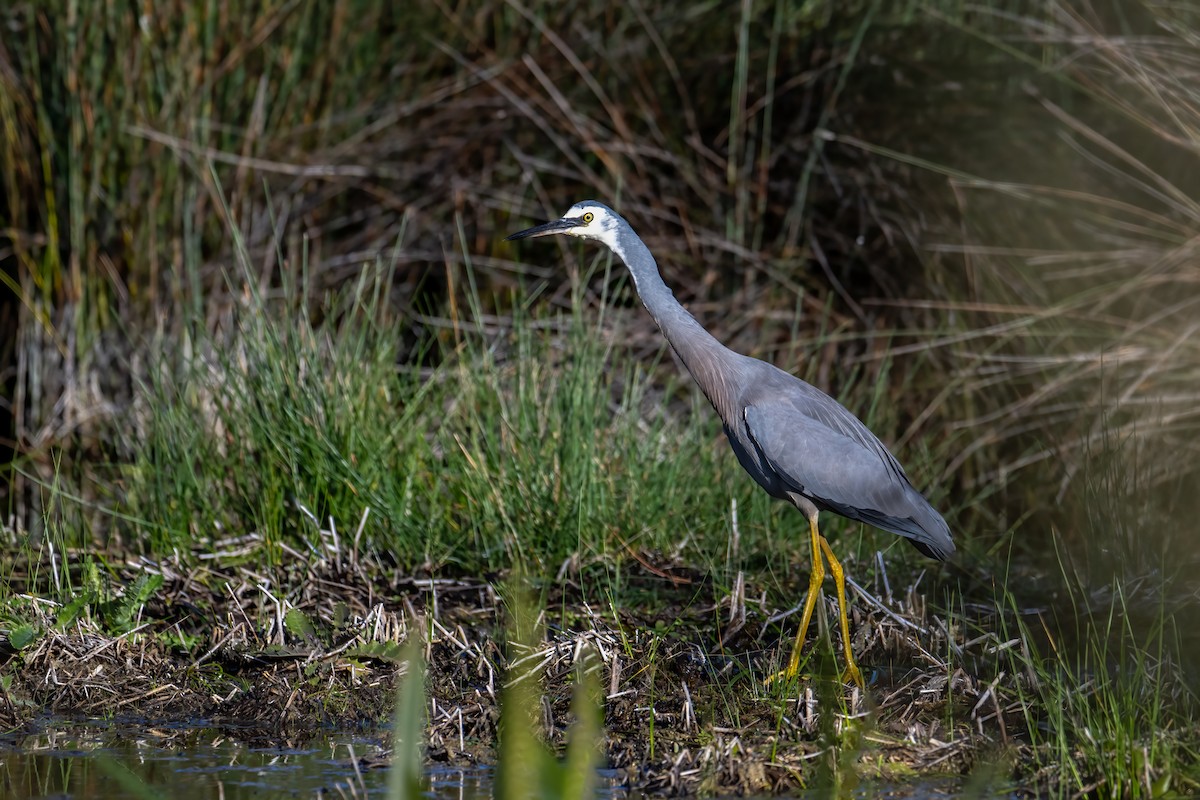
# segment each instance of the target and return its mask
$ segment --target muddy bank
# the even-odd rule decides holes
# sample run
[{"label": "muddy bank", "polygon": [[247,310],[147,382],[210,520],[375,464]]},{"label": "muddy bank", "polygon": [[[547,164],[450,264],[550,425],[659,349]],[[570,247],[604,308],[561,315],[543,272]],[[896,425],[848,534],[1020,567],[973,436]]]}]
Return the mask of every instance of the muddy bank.
[{"label": "muddy bank", "polygon": [[[371,729],[391,719],[396,688],[405,671],[399,643],[419,634],[429,666],[429,760],[452,765],[492,763],[504,681],[534,669],[543,689],[541,732],[551,743],[562,744],[578,665],[585,662],[603,688],[607,760],[632,787],[663,793],[788,791],[817,780],[971,773],[979,761],[994,762],[1020,742],[1021,706],[1007,697],[1009,676],[981,673],[1005,644],[988,634],[964,636],[962,620],[951,625],[912,590],[889,600],[858,592],[851,603],[855,649],[868,681],[866,692],[827,678],[842,666],[818,644],[799,682],[765,684],[789,652],[798,615],[767,606],[762,588],[740,578],[735,592],[717,591],[705,575],[642,552],[624,578],[619,604],[610,604],[588,575],[566,571],[555,584],[532,588],[543,633],[534,648],[507,642],[506,600],[514,596],[508,576],[468,579],[398,576],[381,561],[277,552],[278,567],[260,569],[256,541],[228,542],[216,557],[198,553],[166,561],[129,559],[117,566],[110,560],[104,589],[73,609],[27,593],[19,597],[26,622],[9,630],[2,656],[5,683],[0,722],[14,742],[40,714],[205,721],[243,740],[298,743],[322,730]],[[131,592],[145,601],[123,612]],[[74,567],[85,586],[87,567],[78,559]]]}]

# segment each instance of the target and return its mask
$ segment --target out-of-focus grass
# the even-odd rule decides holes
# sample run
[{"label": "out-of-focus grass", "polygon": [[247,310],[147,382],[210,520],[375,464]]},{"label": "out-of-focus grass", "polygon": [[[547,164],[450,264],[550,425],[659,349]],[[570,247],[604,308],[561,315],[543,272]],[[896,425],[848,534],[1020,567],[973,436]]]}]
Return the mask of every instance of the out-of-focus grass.
[{"label": "out-of-focus grass", "polygon": [[[1023,499],[1068,510],[1058,520],[1074,553],[1144,571],[1157,568],[1165,550],[1186,558],[1195,545],[1168,532],[1196,510],[1194,486],[1200,457],[1200,301],[1196,266],[1200,261],[1200,167],[1196,147],[1200,124],[1195,11],[1182,6],[1134,3],[1110,9],[1053,0],[1028,16],[993,15],[1001,27],[972,30],[980,39],[1030,62],[1041,45],[1043,81],[1027,86],[1024,108],[1011,112],[1033,122],[1037,144],[1019,164],[1000,164],[986,155],[969,160],[976,174],[957,172],[944,163],[919,162],[949,177],[958,202],[959,241],[936,249],[963,258],[963,272],[946,272],[944,258],[931,259],[927,283],[941,286],[947,301],[937,304],[958,319],[961,329],[928,344],[958,348],[959,389],[972,403],[956,409],[975,436],[946,467],[947,473],[968,469],[970,488],[998,483],[1019,484],[1031,493]],[[1160,517],[1160,537],[1133,542],[1119,531],[1122,500]],[[1111,530],[1101,537],[1091,533],[1107,524]],[[1148,524],[1137,535],[1154,535]]]},{"label": "out-of-focus grass", "polygon": [[1197,700],[1181,659],[1180,624],[1161,605],[1156,618],[1132,610],[1120,580],[1113,580],[1109,602],[1097,605],[1093,597],[1075,594],[1063,608],[1042,610],[1031,618],[1010,590],[1000,602],[1008,604],[1017,622],[1005,635],[1016,637],[1022,646],[1008,650],[1006,659],[1026,722],[1030,762],[1020,769],[1056,796],[1075,796],[1083,792],[1109,797],[1180,797],[1193,795],[1200,785],[1195,768],[1198,742],[1190,722]]},{"label": "out-of-focus grass", "polygon": [[499,744],[495,796],[504,800],[523,798],[561,798],[581,800],[595,796],[598,779],[596,771],[603,761],[605,739],[603,729],[604,706],[599,684],[602,665],[595,653],[584,653],[576,665],[571,710],[574,720],[567,735],[567,746],[561,759],[542,740],[551,733],[545,730],[540,684],[545,663],[541,657],[545,635],[538,610],[530,603],[528,585],[509,586],[507,646],[509,667],[502,696],[501,716],[498,725]]},{"label": "out-of-focus grass", "polygon": [[425,673],[426,669],[418,633],[415,625],[405,646],[405,674],[398,688],[392,728],[392,755],[389,769],[387,797],[394,800],[416,796],[429,789],[424,767],[424,742],[428,716]]},{"label": "out-of-focus grass", "polygon": [[978,37],[1040,67],[1045,79],[1027,86],[1026,118],[1042,117],[1033,134],[1042,142],[1020,166],[999,169],[993,160],[975,176],[919,161],[949,176],[957,197],[961,242],[940,249],[963,259],[965,273],[938,279],[953,300],[938,305],[962,320],[962,330],[934,343],[959,350],[956,385],[966,399],[961,427],[974,435],[946,470],[967,470],[966,487],[996,486],[998,508],[1010,512],[1016,566],[1000,607],[1043,606],[1036,621],[1019,614],[1014,634],[1030,648],[1011,654],[1040,779],[1055,793],[1153,797],[1195,793],[1197,681],[1200,637],[1178,621],[1196,612],[1198,480],[1200,417],[1200,296],[1198,285],[1200,210],[1198,21],[1194,8],[1145,3],[1109,7],[1055,1],[1026,16],[1004,17],[1010,35],[981,26]]}]

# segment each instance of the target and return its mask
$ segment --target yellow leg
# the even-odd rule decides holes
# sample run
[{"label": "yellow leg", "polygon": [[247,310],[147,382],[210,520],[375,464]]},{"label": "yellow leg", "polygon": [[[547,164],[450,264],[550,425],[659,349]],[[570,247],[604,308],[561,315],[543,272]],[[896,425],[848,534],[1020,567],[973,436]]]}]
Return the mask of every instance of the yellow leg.
[{"label": "yellow leg", "polygon": [[864,681],[852,653],[845,588],[844,571],[824,536],[819,533],[816,514],[809,518],[812,558],[809,588],[805,601],[799,630],[786,668],[780,673],[768,679],[768,683],[778,678],[791,679],[798,674],[801,653],[824,575],[822,553],[829,566],[830,572],[834,578],[839,606],[841,631],[847,666],[842,680],[853,680],[860,688],[864,687]]},{"label": "yellow leg", "polygon": [[864,688],[864,682],[860,671],[853,657],[848,621],[848,615],[845,588],[844,572],[839,562],[834,555],[830,546],[824,537],[820,535],[819,539],[821,548],[829,564],[830,572],[834,578],[839,606],[841,630],[847,666],[846,672],[843,676],[843,680],[852,679],[860,688]]},{"label": "yellow leg", "polygon": [[787,679],[794,678],[798,672],[801,652],[807,631],[820,589],[820,585],[824,576],[824,570],[822,564],[820,542],[824,540],[817,527],[817,521],[815,515],[809,519],[812,551],[812,564],[809,587],[805,602],[800,625],[792,652],[787,666],[780,676]]}]

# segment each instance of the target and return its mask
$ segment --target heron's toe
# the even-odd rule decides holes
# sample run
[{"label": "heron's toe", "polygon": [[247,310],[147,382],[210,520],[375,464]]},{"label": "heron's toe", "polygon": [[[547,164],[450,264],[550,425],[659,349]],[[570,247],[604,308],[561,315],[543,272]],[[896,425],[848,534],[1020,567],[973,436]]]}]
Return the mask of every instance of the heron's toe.
[{"label": "heron's toe", "polygon": [[777,683],[787,683],[796,679],[799,674],[799,664],[790,664],[787,668],[767,676],[763,682],[765,686],[770,686]]},{"label": "heron's toe", "polygon": [[843,683],[848,683],[852,682],[857,685],[860,689],[865,689],[865,684],[861,672],[855,663],[850,662],[847,667],[842,676]]}]

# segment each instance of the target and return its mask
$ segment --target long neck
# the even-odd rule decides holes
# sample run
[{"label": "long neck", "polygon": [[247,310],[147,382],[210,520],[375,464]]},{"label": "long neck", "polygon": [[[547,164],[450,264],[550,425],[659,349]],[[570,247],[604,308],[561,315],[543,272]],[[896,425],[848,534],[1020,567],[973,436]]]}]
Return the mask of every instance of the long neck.
[{"label": "long neck", "polygon": [[667,340],[722,418],[734,413],[733,378],[731,372],[737,368],[737,356],[717,340],[681,305],[661,277],[655,260],[647,247],[636,236],[622,237],[621,247],[614,248],[631,273],[640,298]]}]

